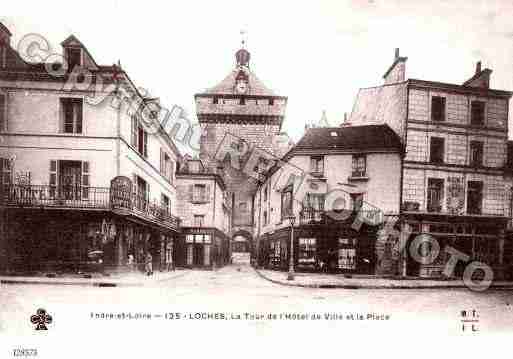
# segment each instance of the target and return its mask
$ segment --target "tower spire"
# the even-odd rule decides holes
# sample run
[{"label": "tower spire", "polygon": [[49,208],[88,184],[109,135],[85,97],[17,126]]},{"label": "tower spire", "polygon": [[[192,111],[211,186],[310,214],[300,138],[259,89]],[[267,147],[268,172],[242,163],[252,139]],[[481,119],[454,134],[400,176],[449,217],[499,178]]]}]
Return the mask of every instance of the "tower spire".
[{"label": "tower spire", "polygon": [[241,30],[240,32],[241,38],[241,47],[236,53],[236,62],[237,66],[242,66],[249,67],[250,54],[248,50],[246,49],[247,41],[246,36],[247,32],[245,30]]}]

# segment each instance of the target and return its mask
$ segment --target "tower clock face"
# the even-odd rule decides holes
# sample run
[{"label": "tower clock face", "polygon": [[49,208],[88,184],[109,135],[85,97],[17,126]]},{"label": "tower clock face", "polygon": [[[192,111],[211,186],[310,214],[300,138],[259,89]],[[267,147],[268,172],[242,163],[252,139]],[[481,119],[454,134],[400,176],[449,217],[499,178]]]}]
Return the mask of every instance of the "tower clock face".
[{"label": "tower clock face", "polygon": [[237,93],[241,94],[245,94],[247,92],[248,88],[247,82],[243,80],[238,80],[236,84],[236,89]]}]

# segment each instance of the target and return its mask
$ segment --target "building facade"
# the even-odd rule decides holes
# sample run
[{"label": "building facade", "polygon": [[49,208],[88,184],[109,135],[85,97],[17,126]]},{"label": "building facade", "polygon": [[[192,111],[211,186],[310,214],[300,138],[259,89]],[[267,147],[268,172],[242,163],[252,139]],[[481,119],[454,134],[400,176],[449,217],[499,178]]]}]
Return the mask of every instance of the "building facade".
[{"label": "building facade", "polygon": [[277,269],[288,269],[291,249],[291,234],[293,242],[294,267],[299,270],[307,270],[371,274],[379,273],[390,264],[381,258],[383,249],[377,238],[385,216],[398,216],[402,149],[400,138],[386,125],[366,125],[335,128],[308,128],[305,134],[283,159],[283,164],[273,168],[268,174],[255,195],[255,231],[260,242],[259,265]]},{"label": "building facade", "polygon": [[[400,137],[406,148],[406,154],[402,163],[401,220],[403,231],[406,227],[412,232],[410,240],[421,234],[429,234],[439,243],[441,248],[452,247],[469,256],[469,260],[483,262],[492,267],[497,275],[503,275],[510,263],[504,261],[512,256],[505,252],[513,249],[506,239],[505,232],[511,212],[511,183],[506,172],[509,101],[512,93],[490,88],[491,69],[482,69],[480,61],[476,67],[475,74],[461,85],[405,78],[406,57],[401,57],[397,49],[394,61],[384,77],[384,85],[360,90],[349,120],[350,125],[377,123],[387,123]],[[441,275],[450,255],[444,251],[430,264],[420,264],[413,260],[409,254],[404,251],[401,265],[396,269],[404,274],[436,277]],[[463,260],[456,268],[455,275],[460,276],[466,264]]]},{"label": "building facade", "polygon": [[142,267],[149,252],[156,268],[165,269],[171,264],[173,241],[179,233],[180,224],[177,215],[176,168],[181,156],[170,138],[157,126],[152,125],[152,114],[146,104],[156,101],[142,95],[119,65],[108,66],[98,65],[86,47],[73,35],[62,43],[64,63],[53,67],[62,70],[58,75],[49,71],[50,65],[42,63],[27,63],[11,45],[9,31],[2,25],[0,31],[2,60],[0,64],[0,131],[1,183],[5,224],[7,229],[1,244],[2,269],[14,271],[84,271],[101,262],[103,269],[125,267],[130,254],[134,259],[134,265]]},{"label": "building facade", "polygon": [[205,268],[219,267],[229,263],[230,257],[230,239],[229,235],[231,226],[231,209],[224,182],[220,174],[208,172],[200,159],[186,161],[177,174],[178,214],[181,219],[181,227],[182,233],[176,244],[177,265],[186,267]]},{"label": "building facade", "polygon": [[[224,170],[223,178],[226,185],[230,206],[233,210],[229,234],[232,239],[233,252],[248,254],[254,248],[253,217],[254,208],[253,197],[258,185],[242,168],[247,161],[252,148],[256,148],[266,151],[272,155],[276,155],[277,142],[285,114],[287,98],[277,95],[263,84],[250,69],[250,53],[243,48],[236,52],[236,66],[223,81],[201,93],[195,95],[197,116],[203,133],[200,143],[200,156],[209,172],[215,172],[219,164],[223,164]],[[240,165],[234,166],[232,161],[228,158],[215,158],[218,150],[225,140],[231,140],[235,149],[232,154]],[[239,145],[238,140],[243,142],[249,146]]]}]

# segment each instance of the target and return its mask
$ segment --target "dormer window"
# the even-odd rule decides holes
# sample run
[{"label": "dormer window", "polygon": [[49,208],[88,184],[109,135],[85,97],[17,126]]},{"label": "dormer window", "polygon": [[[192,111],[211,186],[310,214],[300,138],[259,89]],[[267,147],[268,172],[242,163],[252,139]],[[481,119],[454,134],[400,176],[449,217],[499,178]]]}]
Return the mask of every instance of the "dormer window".
[{"label": "dormer window", "polygon": [[73,69],[77,66],[82,66],[82,49],[78,48],[67,48],[66,51],[66,58],[68,66],[68,71],[73,71]]}]

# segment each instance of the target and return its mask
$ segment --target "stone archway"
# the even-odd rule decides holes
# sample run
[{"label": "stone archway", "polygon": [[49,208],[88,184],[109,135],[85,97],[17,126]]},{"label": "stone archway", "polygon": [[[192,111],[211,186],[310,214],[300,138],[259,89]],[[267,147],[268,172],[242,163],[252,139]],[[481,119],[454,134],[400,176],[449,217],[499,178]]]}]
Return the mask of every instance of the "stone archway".
[{"label": "stone archway", "polygon": [[251,260],[252,241],[252,237],[250,233],[243,230],[239,230],[232,235],[231,246],[231,256],[233,264],[245,264],[249,265]]}]

